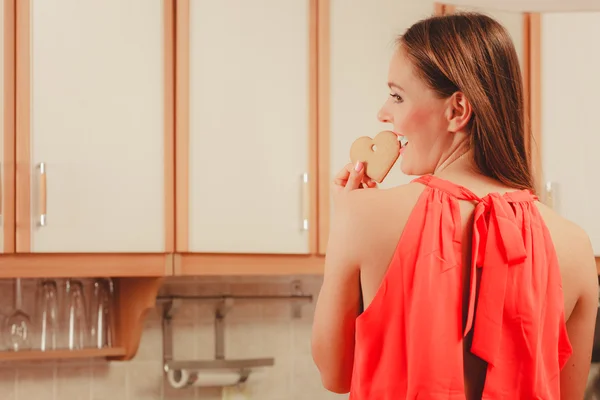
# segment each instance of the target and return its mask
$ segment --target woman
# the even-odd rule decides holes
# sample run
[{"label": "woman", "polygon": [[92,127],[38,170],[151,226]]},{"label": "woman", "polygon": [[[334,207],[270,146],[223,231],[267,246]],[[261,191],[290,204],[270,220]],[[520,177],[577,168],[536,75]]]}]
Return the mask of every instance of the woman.
[{"label": "woman", "polygon": [[503,27],[488,17],[473,12],[432,18],[418,22],[400,37],[388,74],[390,95],[377,116],[405,141],[400,159],[403,173],[421,177],[406,185],[381,191],[364,173],[363,164],[348,165],[335,177],[334,206],[324,279],[315,314],[312,341],[313,356],[327,390],[350,394],[350,400],[448,399],[582,399],[589,368],[598,296],[597,277],[592,247],[585,232],[540,203],[533,194],[533,179],[526,147],[522,79],[514,46]]}]

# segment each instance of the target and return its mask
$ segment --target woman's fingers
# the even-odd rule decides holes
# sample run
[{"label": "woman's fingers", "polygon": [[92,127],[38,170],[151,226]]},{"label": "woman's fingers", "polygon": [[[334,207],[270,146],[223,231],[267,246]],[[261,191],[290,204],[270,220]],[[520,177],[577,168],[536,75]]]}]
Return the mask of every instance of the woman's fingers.
[{"label": "woman's fingers", "polygon": [[343,167],[334,178],[333,182],[337,190],[341,190],[344,189],[348,191],[364,188],[377,188],[377,183],[364,174],[364,163],[359,162],[355,165],[349,163]]},{"label": "woman's fingers", "polygon": [[345,188],[346,191],[350,191],[358,189],[362,187],[361,185],[363,181],[364,175],[364,164],[359,161],[351,170],[349,174]]}]

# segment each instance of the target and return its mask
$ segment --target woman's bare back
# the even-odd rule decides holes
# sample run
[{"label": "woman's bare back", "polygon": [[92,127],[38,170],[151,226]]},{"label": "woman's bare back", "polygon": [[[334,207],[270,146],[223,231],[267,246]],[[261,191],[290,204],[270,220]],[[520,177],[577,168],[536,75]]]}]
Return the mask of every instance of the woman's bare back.
[{"label": "woman's bare back", "polygon": [[[592,249],[586,234],[581,228],[563,218],[541,203],[536,203],[551,235],[558,257],[562,277],[567,328],[574,352],[561,374],[561,395],[563,399],[582,398],[590,362],[595,317],[598,298],[597,274]],[[361,283],[364,308],[369,306],[382,282],[410,214],[425,187],[418,182],[390,189],[357,191],[356,201],[362,203],[365,214],[361,221],[361,236],[364,240],[361,268]],[[480,399],[485,379],[487,364],[469,351],[472,332],[465,339],[464,363],[466,399]],[[460,205],[463,230],[463,275],[465,291],[463,295],[463,314],[466,319],[469,296],[471,228],[475,203],[461,200]],[[482,197],[491,192],[503,193],[512,190],[480,179],[476,180],[468,179],[458,182]]]}]

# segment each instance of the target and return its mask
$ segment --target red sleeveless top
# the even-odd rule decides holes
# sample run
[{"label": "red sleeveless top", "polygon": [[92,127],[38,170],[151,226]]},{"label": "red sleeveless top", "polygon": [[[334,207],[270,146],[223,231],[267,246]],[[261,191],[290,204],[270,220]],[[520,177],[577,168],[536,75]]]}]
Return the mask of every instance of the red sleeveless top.
[{"label": "red sleeveless top", "polygon": [[[492,193],[481,199],[466,188],[427,174],[414,180],[427,186],[418,201],[408,220],[386,274],[372,302],[356,321],[355,357],[350,400],[464,400],[463,337],[474,328],[471,352],[488,363],[483,399],[538,399],[551,400],[560,398],[560,371],[572,352],[565,325],[562,285],[558,262],[549,232],[534,202],[537,198],[526,190],[503,194]],[[461,277],[462,232],[459,199],[477,203],[474,213],[472,243],[472,267],[467,324],[463,330],[463,283]],[[476,268],[481,268],[477,310],[475,314],[476,282]]]}]

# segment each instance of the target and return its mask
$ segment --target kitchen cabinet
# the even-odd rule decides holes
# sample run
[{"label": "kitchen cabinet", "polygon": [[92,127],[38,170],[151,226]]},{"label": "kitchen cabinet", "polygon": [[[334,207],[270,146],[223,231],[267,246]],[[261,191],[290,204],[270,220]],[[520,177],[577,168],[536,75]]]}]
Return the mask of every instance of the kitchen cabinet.
[{"label": "kitchen cabinet", "polygon": [[130,360],[137,351],[147,312],[153,308],[162,277],[173,272],[174,227],[174,0],[105,0],[93,2],[33,0],[2,0],[0,10],[1,56],[0,159],[0,246],[0,278],[112,277],[115,283],[114,321],[115,339],[113,348],[75,350],[0,352],[0,361],[101,357],[118,360]]},{"label": "kitchen cabinet", "polygon": [[589,235],[596,256],[600,256],[600,189],[598,175],[600,163],[596,150],[600,145],[600,130],[595,119],[600,91],[600,48],[593,44],[593,38],[600,38],[600,11],[594,12],[561,12],[541,14],[539,23],[540,57],[541,149],[542,192],[547,203],[563,216],[581,226]]},{"label": "kitchen cabinet", "polygon": [[100,1],[56,0],[25,0],[17,2],[17,29],[16,250],[20,253],[161,253],[172,251],[174,245],[173,218],[174,189],[173,184],[173,111],[172,0],[104,0]]},{"label": "kitchen cabinet", "polygon": [[177,4],[177,147],[176,188],[177,252],[183,253],[301,255],[310,254],[316,243],[316,0],[261,0],[249,2],[244,0],[180,0]]},{"label": "kitchen cabinet", "polygon": [[[390,129],[390,125],[378,122],[377,113],[389,95],[387,80],[389,63],[395,49],[395,38],[416,21],[432,15],[432,2],[378,0],[367,2],[337,0],[319,1],[320,41],[319,64],[319,230],[319,254],[325,254],[329,228],[329,217],[332,211],[330,196],[330,183],[339,170],[350,161],[349,155],[351,144],[356,138],[366,135],[372,137],[382,130]],[[415,177],[403,175],[398,162],[380,186],[384,188],[407,183]]]},{"label": "kitchen cabinet", "polygon": [[13,0],[1,0],[0,5],[0,128],[0,253],[14,253],[14,241],[15,237],[14,226],[14,132],[15,123],[14,116],[14,109],[15,105],[14,90],[15,68],[14,64],[15,50],[15,27],[14,10],[15,4]]},{"label": "kitchen cabinet", "polygon": [[[542,201],[566,218],[581,226],[590,236],[600,274],[600,208],[595,200],[600,194],[595,173],[600,167],[600,163],[593,150],[600,144],[594,119],[596,95],[600,89],[600,81],[596,72],[600,67],[600,50],[589,44],[590,39],[600,36],[600,4],[583,1],[564,3],[554,2],[512,1],[501,4],[482,0],[458,0],[451,3],[439,6],[451,9],[476,9],[494,17],[507,27],[517,47],[522,43],[521,61],[524,74],[528,116],[531,122],[532,132],[531,151],[537,191]],[[519,16],[523,19],[522,34],[517,23]]]},{"label": "kitchen cabinet", "polygon": [[461,5],[450,6],[446,11],[469,12],[478,12],[486,15],[494,19],[504,26],[508,32],[513,42],[518,56],[522,71],[525,72],[526,65],[525,62],[527,55],[526,41],[527,41],[528,27],[525,13],[511,10],[497,9],[492,7],[488,7],[480,5]]}]

